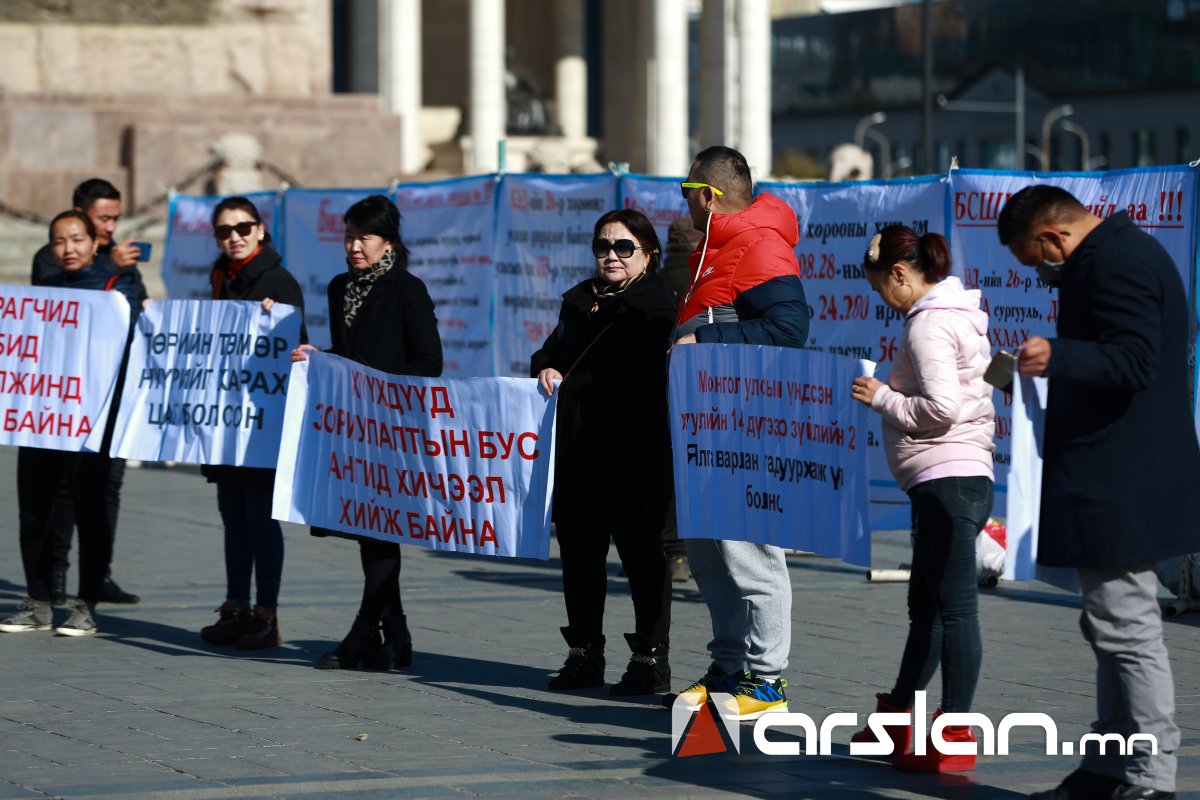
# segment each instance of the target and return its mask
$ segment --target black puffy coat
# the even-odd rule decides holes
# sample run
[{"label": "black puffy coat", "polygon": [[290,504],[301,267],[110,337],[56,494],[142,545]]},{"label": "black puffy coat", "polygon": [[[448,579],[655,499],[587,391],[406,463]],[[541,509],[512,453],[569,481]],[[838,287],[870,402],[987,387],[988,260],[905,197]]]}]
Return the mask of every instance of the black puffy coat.
[{"label": "black puffy coat", "polygon": [[1133,567],[1200,550],[1200,455],[1189,402],[1187,294],[1176,267],[1163,247],[1121,212],[1104,220],[1082,240],[1065,264],[1056,337],[1051,341],[1038,562],[1050,566],[1102,568]]},{"label": "black puffy coat", "polygon": [[544,368],[554,368],[565,376],[558,390],[553,518],[556,523],[602,532],[624,529],[662,530],[672,498],[673,486],[667,403],[667,350],[674,318],[672,291],[658,274],[649,274],[617,297],[604,302],[594,314],[590,279],[565,292],[557,327],[531,359],[531,373],[535,378]]}]

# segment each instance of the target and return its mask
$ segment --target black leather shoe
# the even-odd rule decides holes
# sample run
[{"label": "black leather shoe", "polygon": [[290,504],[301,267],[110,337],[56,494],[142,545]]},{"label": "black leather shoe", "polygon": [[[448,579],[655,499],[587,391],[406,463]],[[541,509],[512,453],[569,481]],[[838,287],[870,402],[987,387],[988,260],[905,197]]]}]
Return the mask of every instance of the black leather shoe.
[{"label": "black leather shoe", "polygon": [[105,579],[99,598],[99,602],[118,604],[135,604],[140,602],[140,596],[124,591],[110,576]]},{"label": "black leather shoe", "polygon": [[1114,793],[1122,784],[1118,779],[1078,769],[1068,775],[1056,788],[1030,794],[1030,800],[1109,800],[1114,797]]},{"label": "black leather shoe", "polygon": [[1176,796],[1175,792],[1155,789],[1130,784],[1122,783],[1111,795],[1112,800],[1175,800]]}]

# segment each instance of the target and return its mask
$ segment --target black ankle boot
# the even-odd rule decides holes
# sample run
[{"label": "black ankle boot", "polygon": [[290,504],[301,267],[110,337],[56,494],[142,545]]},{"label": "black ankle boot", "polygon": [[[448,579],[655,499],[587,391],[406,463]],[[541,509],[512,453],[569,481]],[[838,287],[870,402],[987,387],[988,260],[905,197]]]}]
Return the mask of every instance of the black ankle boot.
[{"label": "black ankle boot", "polygon": [[569,647],[569,655],[563,666],[555,677],[549,681],[548,688],[554,690],[571,690],[598,687],[603,685],[605,664],[604,653],[605,637],[601,635],[589,642],[569,627],[562,627],[560,630]]},{"label": "black ankle boot", "polygon": [[319,669],[355,669],[372,650],[381,646],[378,624],[364,620],[361,615],[357,615],[350,631],[337,647],[332,651],[322,655],[318,664]]},{"label": "black ankle boot", "polygon": [[385,616],[381,622],[382,642],[379,647],[373,649],[363,660],[363,664],[366,668],[386,671],[411,667],[412,658],[412,638],[406,622],[406,617],[402,612]]},{"label": "black ankle boot", "polygon": [[51,604],[55,607],[67,607],[67,577],[68,565],[64,564],[56,564],[53,568],[51,586]]},{"label": "black ankle boot", "polygon": [[625,672],[620,681],[609,690],[611,694],[617,696],[631,696],[669,692],[671,673],[668,659],[669,644],[661,642],[651,647],[643,636],[628,633],[624,635],[632,654]]}]

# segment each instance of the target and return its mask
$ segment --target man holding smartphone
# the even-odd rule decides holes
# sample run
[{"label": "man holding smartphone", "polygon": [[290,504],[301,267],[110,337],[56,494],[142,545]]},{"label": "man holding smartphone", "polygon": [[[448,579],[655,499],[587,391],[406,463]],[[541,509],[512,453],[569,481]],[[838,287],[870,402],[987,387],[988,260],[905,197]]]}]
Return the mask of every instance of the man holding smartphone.
[{"label": "man holding smartphone", "polygon": [[[121,194],[111,182],[101,178],[91,178],[79,184],[73,192],[73,207],[87,215],[95,226],[99,257],[106,258],[118,269],[128,271],[134,279],[134,290],[139,303],[144,303],[148,295],[136,263],[149,257],[148,248],[141,248],[132,239],[119,244],[114,241],[114,231],[121,215]],[[60,607],[66,604],[66,580],[72,536],[75,524],[74,513],[69,486],[59,489],[51,519],[55,540],[55,565],[52,584],[52,603]],[[112,459],[107,490],[107,506],[112,529],[115,533],[125,466],[124,459]],[[32,285],[41,285],[51,276],[62,273],[48,243],[37,251],[33,259],[31,281]],[[130,604],[139,602],[139,597],[123,590],[108,574],[105,579],[100,598],[101,602]]]},{"label": "man holding smartphone", "polygon": [[[1037,559],[1042,565],[1077,569],[1082,596],[1081,628],[1097,659],[1096,733],[1129,740],[1129,752],[1087,748],[1080,767],[1055,788],[1032,795],[1037,800],[1080,800],[1101,797],[1117,800],[1167,800],[1174,797],[1179,729],[1175,722],[1174,683],[1163,637],[1156,562],[1200,549],[1200,492],[1200,453],[1189,406],[1187,293],[1168,252],[1121,211],[1103,219],[1091,214],[1074,196],[1054,186],[1032,185],[1011,196],[998,218],[998,236],[1022,264],[1035,267],[1045,282],[1060,288],[1057,338],[1031,337],[1019,353],[1018,370],[1022,375],[1049,377]],[[1130,740],[1133,733],[1152,734],[1158,744]]]}]

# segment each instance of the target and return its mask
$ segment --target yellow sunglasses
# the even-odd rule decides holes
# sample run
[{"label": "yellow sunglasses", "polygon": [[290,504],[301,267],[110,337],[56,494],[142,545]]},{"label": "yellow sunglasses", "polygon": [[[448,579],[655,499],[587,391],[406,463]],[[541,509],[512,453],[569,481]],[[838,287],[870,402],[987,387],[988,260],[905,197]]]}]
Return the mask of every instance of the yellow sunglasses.
[{"label": "yellow sunglasses", "polygon": [[716,196],[723,196],[724,192],[718,188],[707,183],[699,182],[693,182],[685,181],[681,183],[681,193],[684,199],[686,199],[690,190],[698,188],[710,188]]}]

